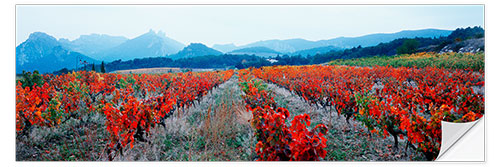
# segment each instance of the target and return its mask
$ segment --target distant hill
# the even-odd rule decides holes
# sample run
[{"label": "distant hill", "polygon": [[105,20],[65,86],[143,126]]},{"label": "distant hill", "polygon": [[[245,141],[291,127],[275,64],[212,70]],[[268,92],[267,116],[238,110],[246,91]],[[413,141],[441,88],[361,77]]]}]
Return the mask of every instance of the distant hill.
[{"label": "distant hill", "polygon": [[389,42],[396,39],[403,38],[412,38],[419,37],[424,38],[445,37],[451,34],[453,32],[450,30],[428,29],[424,29],[420,30],[406,30],[395,33],[381,33],[373,34],[357,37],[341,37],[328,40],[324,40],[316,41],[322,45],[328,45],[340,47],[345,48],[349,48],[356,47],[360,45],[363,47],[373,46],[377,45],[381,43]]},{"label": "distant hill", "polygon": [[[274,50],[284,54],[288,54],[302,50],[304,50],[321,47],[332,46],[344,49],[349,48],[356,47],[361,45],[363,47],[374,46],[384,42],[389,42],[395,39],[402,38],[427,37],[431,38],[444,36],[448,36],[452,32],[451,30],[429,29],[424,29],[420,30],[406,30],[394,33],[380,33],[367,35],[356,37],[341,37],[324,40],[315,41],[311,41],[303,39],[298,38],[294,39],[280,40],[275,39],[273,40],[269,40],[259,41],[242,46],[238,46],[233,49],[238,49],[252,47],[266,47]],[[220,46],[215,47],[217,45],[213,45],[217,50]]]},{"label": "distant hill", "polygon": [[256,67],[274,65],[296,65],[319,64],[331,61],[337,59],[351,59],[378,56],[393,56],[399,54],[409,54],[419,52],[460,52],[469,52],[473,53],[484,52],[484,29],[476,26],[477,27],[459,28],[455,30],[447,36],[437,37],[438,38],[430,37],[400,38],[388,42],[380,43],[374,46],[363,47],[361,46],[354,47],[347,49],[332,51],[326,53],[308,56],[302,55],[295,55],[291,56],[287,55],[273,57],[273,59],[278,61],[271,64],[260,60],[250,61],[242,64],[239,68]]},{"label": "distant hill", "polygon": [[22,71],[32,71],[37,70],[41,73],[46,73],[61,69],[62,68],[74,68],[80,60],[88,62],[95,62],[95,60],[77,52],[71,51],[64,48],[61,45],[55,38],[49,35],[42,32],[35,32],[30,35],[28,39],[16,47],[16,73],[22,73]]},{"label": "distant hill", "polygon": [[232,43],[230,44],[214,44],[212,48],[213,48],[224,53],[227,53],[233,50],[238,49],[238,47]]},{"label": "distant hill", "polygon": [[310,49],[302,50],[291,53],[290,55],[298,55],[307,56],[307,55],[314,56],[312,55],[327,53],[331,51],[338,51],[343,49],[335,46],[325,46],[323,47],[312,48]]},{"label": "distant hill", "polygon": [[[479,52],[484,51],[484,29],[480,27],[470,27],[466,28],[459,28],[455,30],[447,36],[436,38],[427,37],[425,38],[421,37],[411,38],[399,38],[389,42],[381,43],[375,46],[363,47],[355,47],[341,51],[330,52],[316,56],[312,63],[316,64],[336,59],[347,59],[367,57],[378,56],[392,56],[398,54],[412,53],[425,51],[426,52],[447,52],[451,51],[458,52]],[[416,44],[414,51],[410,49],[405,49],[405,43],[409,43],[409,40]]]},{"label": "distant hill", "polygon": [[186,58],[203,56],[208,55],[220,55],[224,53],[208,47],[203,44],[199,43],[191,43],[176,54],[170,55],[167,57],[174,59]]},{"label": "distant hill", "polygon": [[103,34],[91,34],[89,35],[82,35],[77,39],[70,41],[64,38],[59,39],[59,41],[64,48],[87,55],[88,56],[95,59],[102,59],[98,57],[98,53],[99,53],[117,46],[123,43],[129,39],[121,36],[111,36]]},{"label": "distant hill", "polygon": [[112,61],[120,59],[125,60],[131,60],[136,58],[155,57],[164,56],[168,54],[174,54],[178,52],[186,46],[181,43],[170,38],[166,37],[164,33],[160,31],[157,33],[151,30],[150,31],[138,37],[129,40],[117,46],[102,52],[98,54],[104,61]]},{"label": "distant hill", "polygon": [[276,56],[282,53],[266,47],[247,47],[249,48],[244,48],[231,51],[229,54],[238,55],[242,55],[246,54],[251,55],[255,55],[261,57],[267,57]]}]

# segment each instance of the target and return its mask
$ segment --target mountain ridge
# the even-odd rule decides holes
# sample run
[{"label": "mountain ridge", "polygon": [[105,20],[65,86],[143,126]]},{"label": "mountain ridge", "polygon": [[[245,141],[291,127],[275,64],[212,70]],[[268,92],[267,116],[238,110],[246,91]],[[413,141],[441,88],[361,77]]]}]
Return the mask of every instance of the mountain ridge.
[{"label": "mountain ridge", "polygon": [[[304,50],[315,48],[331,46],[337,47],[342,49],[346,49],[359,46],[360,45],[364,47],[378,45],[379,43],[388,42],[395,39],[402,38],[425,37],[435,37],[446,36],[450,34],[454,30],[445,30],[441,29],[427,28],[428,29],[408,30],[404,30],[392,33],[376,33],[353,37],[338,37],[329,39],[319,40],[313,41],[300,38],[295,38],[280,40],[278,39],[262,40],[250,43],[245,45],[237,46],[232,50],[259,46],[267,47],[271,49],[275,50],[281,53],[287,54],[299,51]],[[214,46],[215,50],[219,48],[220,44],[215,44]]]},{"label": "mountain ridge", "polygon": [[16,73],[20,73],[23,71],[32,71],[37,70],[41,73],[45,73],[50,72],[64,68],[69,68],[78,66],[79,60],[77,59],[88,62],[95,62],[95,60],[80,53],[72,51],[66,49],[53,37],[45,33],[41,32],[35,32],[30,35],[28,39],[16,47]]},{"label": "mountain ridge", "polygon": [[165,32],[159,31],[156,34],[152,29],[150,31],[135,38],[129,40],[117,46],[100,53],[100,57],[105,61],[112,61],[120,59],[125,60],[131,60],[136,58],[155,57],[164,56],[168,54],[174,54],[176,53],[185,47],[185,45],[175,40],[165,36]]},{"label": "mountain ridge", "polygon": [[117,46],[129,40],[128,38],[121,36],[114,36],[103,34],[97,34],[94,33],[86,35],[80,35],[80,37],[76,39],[71,41],[65,38],[60,38],[58,41],[66,48],[74,51],[79,52],[95,59],[100,59],[97,54],[99,53]]},{"label": "mountain ridge", "polygon": [[[322,54],[338,50],[353,48],[358,46],[377,45],[384,42],[384,40],[396,39],[408,37],[433,37],[449,35],[453,31],[447,30],[433,29],[405,30],[394,33],[378,33],[355,37],[341,37],[324,40],[312,41],[299,38],[295,38],[282,40],[275,39],[269,40],[263,40],[240,46],[232,44],[214,44],[212,48],[205,46],[204,44],[198,43],[200,47],[188,47],[189,51],[180,52],[188,46],[166,36],[164,32],[160,31],[156,32],[151,29],[149,31],[137,37],[130,39],[119,36],[112,36],[104,34],[96,34],[82,35],[78,38],[72,41],[64,38],[57,39],[43,32],[35,32],[31,34],[29,38],[17,46],[16,49],[16,72],[21,72],[17,69],[36,70],[28,66],[36,67],[33,62],[41,60],[46,63],[59,63],[64,65],[52,65],[55,67],[71,67],[78,63],[69,60],[70,58],[74,60],[79,57],[95,62],[96,60],[109,62],[117,60],[131,60],[139,58],[152,57],[161,57],[172,56],[172,58],[177,58],[202,56],[210,54],[215,55],[224,53],[257,55],[263,57],[268,57],[285,54],[292,56],[297,55],[307,55]],[[42,72],[47,69],[51,69],[51,67],[40,67]],[[47,56],[56,61],[44,60]],[[23,64],[30,64],[26,66]]]}]

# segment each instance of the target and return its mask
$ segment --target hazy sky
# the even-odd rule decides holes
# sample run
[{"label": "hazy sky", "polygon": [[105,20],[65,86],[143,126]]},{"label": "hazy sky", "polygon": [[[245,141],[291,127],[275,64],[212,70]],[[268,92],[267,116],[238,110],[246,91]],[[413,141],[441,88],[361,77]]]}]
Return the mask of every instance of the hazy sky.
[{"label": "hazy sky", "polygon": [[151,29],[164,31],[167,36],[185,44],[200,42],[207,45],[232,43],[240,45],[262,40],[300,38],[311,40],[328,39],[343,36],[359,36],[374,33],[395,32],[403,30],[431,28],[447,29],[451,30],[459,27],[476,26],[484,26],[483,17],[484,9],[482,5],[405,5],[328,5],[324,6],[308,5],[299,6],[293,5],[272,5],[268,6],[258,5],[196,5],[192,6],[182,5],[106,5],[102,6],[86,5],[17,5],[16,10],[16,45],[26,40],[31,32],[41,31],[58,38],[66,38],[73,40],[81,35],[94,33],[124,36],[128,38],[133,38],[147,32]]}]

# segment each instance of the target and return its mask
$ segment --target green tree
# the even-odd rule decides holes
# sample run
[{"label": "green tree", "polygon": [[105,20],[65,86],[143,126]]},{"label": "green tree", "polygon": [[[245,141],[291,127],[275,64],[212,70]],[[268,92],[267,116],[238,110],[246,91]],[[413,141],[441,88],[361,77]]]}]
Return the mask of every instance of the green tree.
[{"label": "green tree", "polygon": [[92,69],[90,70],[95,71],[95,66],[93,62],[92,67]]},{"label": "green tree", "polygon": [[42,86],[44,82],[42,77],[37,70],[33,71],[33,73],[29,72],[25,72],[23,69],[23,74],[22,72],[23,77],[20,82],[21,82],[23,87],[28,87],[32,88],[34,86],[32,85]]},{"label": "green tree", "polygon": [[106,73],[105,69],[105,65],[103,61],[102,60],[101,67],[101,73]]},{"label": "green tree", "polygon": [[415,53],[417,51],[419,44],[419,42],[415,39],[406,39],[401,46],[396,49],[398,55],[399,54],[408,54]]}]

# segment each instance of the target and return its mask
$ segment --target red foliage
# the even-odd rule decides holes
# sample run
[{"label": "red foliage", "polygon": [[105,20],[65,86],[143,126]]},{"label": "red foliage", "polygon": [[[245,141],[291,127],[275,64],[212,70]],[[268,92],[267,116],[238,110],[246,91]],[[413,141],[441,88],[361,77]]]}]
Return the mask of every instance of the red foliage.
[{"label": "red foliage", "polygon": [[439,150],[441,135],[441,120],[460,122],[474,121],[482,117],[484,110],[484,95],[478,92],[474,92],[473,87],[479,88],[484,86],[484,73],[479,73],[463,70],[453,70],[428,67],[421,69],[412,68],[372,67],[326,66],[289,66],[267,67],[254,70],[254,74],[259,78],[286,88],[302,97],[311,104],[327,107],[332,106],[339,114],[343,114],[348,119],[352,116],[365,124],[371,132],[389,136],[404,138],[417,146],[430,160],[436,158]]},{"label": "red foliage", "polygon": [[253,117],[251,124],[255,129],[255,136],[257,137],[256,152],[259,156],[258,160],[275,161],[283,160],[302,161],[319,160],[320,157],[324,158],[326,154],[325,148],[327,139],[323,136],[327,133],[327,128],[322,124],[317,125],[314,129],[309,130],[305,127],[310,125],[310,118],[308,114],[296,115],[292,121],[292,125],[288,126],[286,122],[290,115],[288,110],[280,107],[276,108],[276,104],[269,92],[262,88],[261,83],[252,78],[249,70],[239,70],[240,81],[240,85],[245,94],[243,97],[247,104],[247,110],[252,111]]},{"label": "red foliage", "polygon": [[106,117],[107,130],[110,134],[109,143],[109,148],[122,148],[129,144],[132,148],[138,133],[147,132],[177,107],[180,108],[188,105],[199,99],[213,88],[226,81],[233,75],[233,70],[219,72],[185,73],[153,75],[143,74],[139,75],[133,74],[126,75],[118,74],[102,74],[84,71],[62,75],[43,75],[45,83],[42,87],[35,85],[31,88],[29,87],[23,88],[20,82],[16,85],[16,131],[20,132],[27,126],[55,126],[65,120],[72,118],[80,119],[81,115],[90,112],[103,113]]}]

